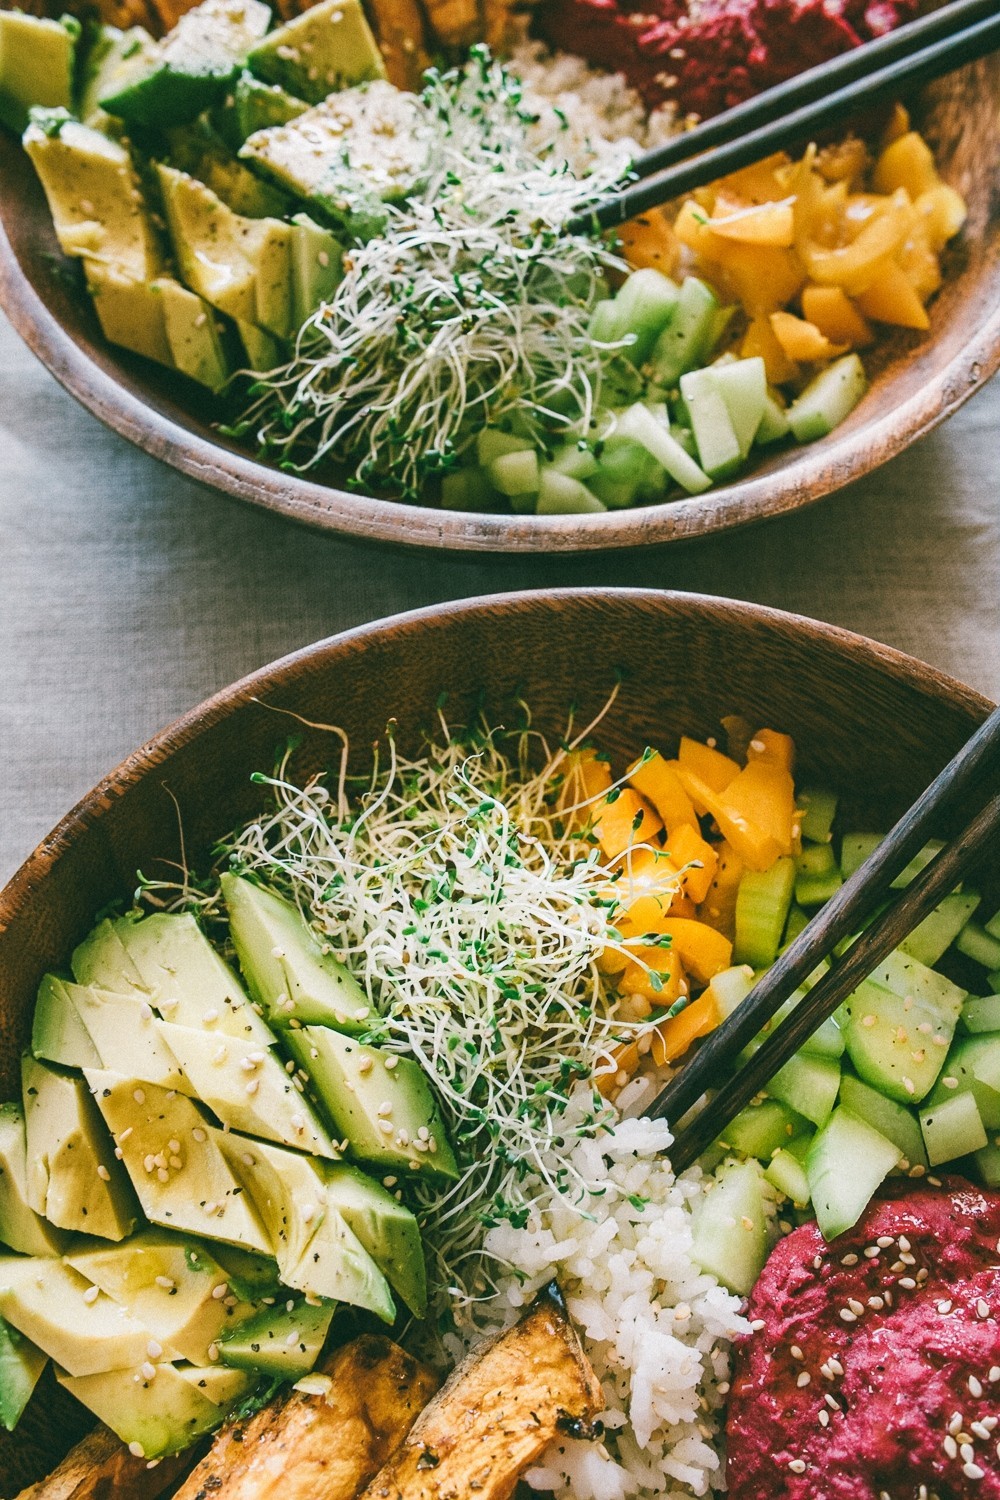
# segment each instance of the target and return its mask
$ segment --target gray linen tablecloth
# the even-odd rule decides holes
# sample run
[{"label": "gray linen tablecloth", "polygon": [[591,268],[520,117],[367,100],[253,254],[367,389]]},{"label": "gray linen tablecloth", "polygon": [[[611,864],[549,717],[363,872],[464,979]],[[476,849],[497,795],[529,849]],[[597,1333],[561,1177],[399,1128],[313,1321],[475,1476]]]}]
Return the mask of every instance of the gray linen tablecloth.
[{"label": "gray linen tablecloth", "polygon": [[61,815],[107,770],[169,720],[244,673],[292,649],[355,624],[436,601],[510,589],[595,584],[665,586],[740,597],[823,618],[914,653],[997,699],[1000,695],[1000,384],[995,382],[946,426],[867,480],[796,516],[680,549],[608,558],[482,560],[384,552],[338,541],[202,490],[110,434],[63,392],[0,319],[0,881],[5,880]]}]

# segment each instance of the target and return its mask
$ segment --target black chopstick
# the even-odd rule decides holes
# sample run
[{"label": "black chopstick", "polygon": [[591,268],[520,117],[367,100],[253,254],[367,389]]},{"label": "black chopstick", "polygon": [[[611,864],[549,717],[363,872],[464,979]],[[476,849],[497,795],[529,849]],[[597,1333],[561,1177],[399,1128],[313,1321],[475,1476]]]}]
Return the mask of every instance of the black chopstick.
[{"label": "black chopstick", "polygon": [[898,96],[904,89],[916,87],[1000,48],[1000,14],[995,14],[935,40],[882,67],[877,67],[839,88],[753,130],[742,132],[735,138],[612,195],[588,211],[567,220],[567,232],[580,233],[617,226],[650,209],[779,151],[802,143],[853,112]]},{"label": "black chopstick", "polygon": [[[1000,840],[1000,794],[994,795],[955,840],[946,846],[909,884],[902,896],[867,928],[766,1040],[747,1063],[688,1125],[678,1131],[669,1153],[674,1170],[680,1172],[690,1166],[834,1011],[967,874],[988,844]],[[661,1093],[649,1113],[655,1115],[668,1114],[669,1106]]]},{"label": "black chopstick", "polygon": [[710,148],[738,139],[742,134],[785,116],[802,105],[828,97],[832,90],[914,52],[935,39],[951,35],[966,24],[995,13],[998,0],[954,0],[935,11],[865,44],[799,73],[650,150],[634,159],[631,170],[636,179],[645,179],[678,162],[688,160]]},{"label": "black chopstick", "polygon": [[1000,759],[1000,710],[995,709],[890,831],[885,839],[764,974],[748,996],[702,1044],[696,1055],[682,1068],[653,1102],[652,1112],[677,1123],[711,1086],[720,1083],[739,1054],[761,1031],[783,1005],[836,947],[859,931],[888,896],[893,881],[928,842],[941,815],[950,804],[974,788],[987,769],[995,776]]}]

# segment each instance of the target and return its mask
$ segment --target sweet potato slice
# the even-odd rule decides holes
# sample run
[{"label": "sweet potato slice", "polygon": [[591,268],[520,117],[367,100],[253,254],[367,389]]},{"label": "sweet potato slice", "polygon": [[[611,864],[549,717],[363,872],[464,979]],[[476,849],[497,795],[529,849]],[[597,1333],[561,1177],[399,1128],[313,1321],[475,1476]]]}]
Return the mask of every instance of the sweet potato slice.
[{"label": "sweet potato slice", "polygon": [[519,1324],[476,1347],[418,1419],[400,1447],[363,1493],[361,1500],[507,1500],[521,1474],[559,1432],[579,1437],[594,1436],[593,1420],[605,1405],[601,1388],[569,1320],[558,1289],[554,1285],[538,1296]]},{"label": "sweet potato slice", "polygon": [[315,1394],[291,1390],[248,1419],[228,1424],[217,1437],[211,1449],[177,1492],[174,1500],[316,1500],[352,1500],[393,1453],[438,1385],[437,1377],[384,1336],[363,1336],[338,1350],[326,1363]]},{"label": "sweet potato slice", "polygon": [[133,1457],[116,1435],[103,1425],[96,1428],[71,1450],[48,1477],[22,1491],[16,1500],[155,1500],[173,1487],[195,1461],[196,1453],[191,1451],[164,1459],[152,1466],[147,1461]]}]

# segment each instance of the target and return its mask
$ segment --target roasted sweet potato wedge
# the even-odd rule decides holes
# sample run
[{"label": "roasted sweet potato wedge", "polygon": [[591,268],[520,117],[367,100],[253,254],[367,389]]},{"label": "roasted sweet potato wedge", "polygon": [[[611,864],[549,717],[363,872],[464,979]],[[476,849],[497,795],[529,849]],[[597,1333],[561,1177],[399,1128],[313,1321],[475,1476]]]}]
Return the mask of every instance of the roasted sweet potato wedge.
[{"label": "roasted sweet potato wedge", "polygon": [[389,80],[399,88],[419,92],[424,72],[431,63],[426,43],[425,23],[419,0],[365,0],[368,16],[373,26],[380,50],[384,59]]},{"label": "roasted sweet potato wedge", "polygon": [[384,1336],[363,1336],[335,1352],[323,1368],[322,1390],[314,1394],[291,1390],[245,1421],[230,1423],[218,1436],[209,1452],[176,1493],[175,1500],[353,1500],[393,1453],[438,1385],[436,1376]]},{"label": "roasted sweet potato wedge", "polygon": [[593,1421],[604,1405],[602,1390],[569,1320],[558,1289],[554,1285],[539,1295],[519,1324],[476,1347],[423,1412],[393,1456],[366,1488],[361,1500],[507,1500],[523,1472],[559,1432],[579,1436],[594,1436]]},{"label": "roasted sweet potato wedge", "polygon": [[72,1449],[48,1477],[22,1491],[16,1500],[155,1500],[173,1487],[195,1461],[196,1453],[189,1452],[167,1458],[152,1466],[144,1460],[133,1457],[117,1436],[104,1426],[98,1426]]}]

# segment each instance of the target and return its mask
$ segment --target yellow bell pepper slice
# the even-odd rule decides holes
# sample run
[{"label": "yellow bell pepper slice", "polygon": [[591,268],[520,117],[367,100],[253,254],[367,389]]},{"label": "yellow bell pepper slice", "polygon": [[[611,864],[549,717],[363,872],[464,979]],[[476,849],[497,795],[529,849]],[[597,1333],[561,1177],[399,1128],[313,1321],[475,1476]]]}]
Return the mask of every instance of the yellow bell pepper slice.
[{"label": "yellow bell pepper slice", "polygon": [[768,382],[772,385],[779,386],[796,380],[800,372],[797,364],[789,359],[778,340],[767,317],[757,317],[750,322],[741,344],[740,354],[743,359],[758,357],[763,359]]},{"label": "yellow bell pepper slice", "polygon": [[717,749],[684,735],[680,741],[677,760],[680,767],[692,772],[714,791],[721,792],[733,781],[740,771],[738,763]]},{"label": "yellow bell pepper slice", "polygon": [[872,181],[877,193],[890,195],[902,187],[914,201],[923,193],[935,187],[940,181],[933,154],[919,132],[909,131],[887,145],[876,162]]},{"label": "yellow bell pepper slice", "polygon": [[806,362],[827,361],[847,352],[848,344],[834,344],[812,323],[782,309],[770,315],[771,325],[784,352],[790,360]]},{"label": "yellow bell pepper slice", "polygon": [[733,783],[720,795],[719,806],[726,816],[736,822],[741,821],[774,842],[782,856],[791,854],[793,845],[793,825],[796,820],[794,786],[793,778],[785,768],[771,761],[750,761]]},{"label": "yellow bell pepper slice", "polygon": [[858,305],[864,315],[873,320],[926,331],[930,325],[929,317],[917,293],[902,268],[893,262],[884,266],[866,290],[857,296]]},{"label": "yellow bell pepper slice", "polygon": [[616,789],[595,809],[594,830],[602,849],[608,859],[615,859],[634,845],[646,843],[663,830],[663,823],[656,811],[647,801],[629,786]]},{"label": "yellow bell pepper slice", "polygon": [[733,847],[726,840],[716,846],[717,865],[714,877],[698,909],[699,918],[732,940],[735,934],[735,911],[738,892],[745,866]]},{"label": "yellow bell pepper slice", "polygon": [[654,208],[621,226],[618,233],[625,259],[633,269],[651,268],[671,277],[678,267],[680,249],[676,234],[662,210]]},{"label": "yellow bell pepper slice", "polygon": [[717,236],[744,244],[787,248],[793,245],[795,236],[792,198],[764,203],[738,205],[720,197],[716,203],[709,227]]},{"label": "yellow bell pepper slice", "polygon": [[802,293],[801,301],[805,318],[817,327],[831,342],[857,349],[868,347],[874,341],[874,333],[870,325],[853,304],[841,287],[807,286]]},{"label": "yellow bell pepper slice", "polygon": [[669,834],[684,823],[698,829],[697,814],[675,771],[657,750],[636,761],[627,772],[629,783],[654,806]]},{"label": "yellow bell pepper slice", "polygon": [[762,762],[779,766],[789,773],[793,770],[795,759],[795,746],[793,738],[787,734],[766,728],[762,728],[756,732],[750,740],[747,747],[747,760]]},{"label": "yellow bell pepper slice", "polygon": [[[684,823],[670,834],[668,853],[676,866],[686,895],[696,904],[704,898],[717,869],[717,855],[712,845],[702,838],[700,830]],[[679,904],[674,902],[671,909],[674,913],[679,911]]]},{"label": "yellow bell pepper slice", "polygon": [[656,1065],[662,1067],[677,1060],[685,1055],[695,1040],[710,1033],[720,1024],[721,1018],[715,998],[709,991],[693,1001],[675,1016],[660,1022],[653,1034],[651,1054]]}]

